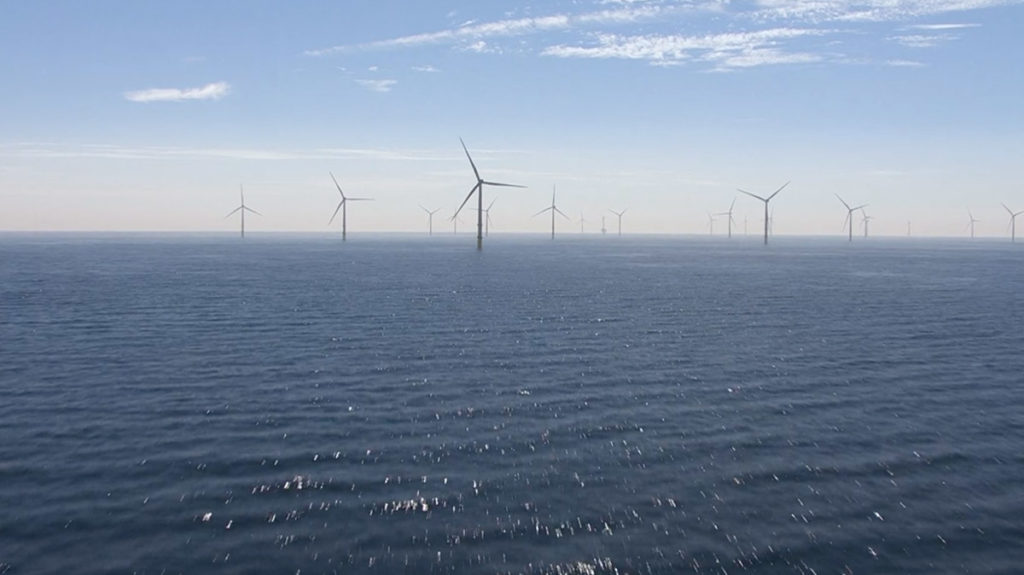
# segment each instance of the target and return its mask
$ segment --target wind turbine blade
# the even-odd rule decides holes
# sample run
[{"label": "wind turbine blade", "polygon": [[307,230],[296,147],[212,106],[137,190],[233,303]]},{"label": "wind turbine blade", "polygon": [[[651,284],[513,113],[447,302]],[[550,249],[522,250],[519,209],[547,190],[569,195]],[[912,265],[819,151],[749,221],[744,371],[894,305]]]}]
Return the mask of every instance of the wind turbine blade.
[{"label": "wind turbine blade", "polygon": [[470,163],[478,182],[481,180],[479,173],[472,159],[464,142],[461,137],[459,139]]},{"label": "wind turbine blade", "polygon": [[335,177],[334,177],[332,172],[329,172],[330,175],[336,186],[339,193],[344,200],[345,196],[342,190]]},{"label": "wind turbine blade", "polygon": [[835,194],[835,195],[844,206],[847,210],[851,210],[850,206],[837,194]]},{"label": "wind turbine blade", "polygon": [[566,220],[571,221],[571,219],[560,210],[556,207],[552,206],[552,210],[553,209],[559,214],[563,216]]},{"label": "wind turbine blade", "polygon": [[734,208],[736,201],[736,199],[735,196],[730,206],[729,213],[731,218],[731,216],[732,212]]},{"label": "wind turbine blade", "polygon": [[506,187],[521,188],[525,189],[528,186],[496,182],[484,181],[482,183],[493,186]]},{"label": "wind turbine blade", "polygon": [[869,204],[864,204],[850,209],[850,211],[864,210],[862,209],[866,207],[869,205]]},{"label": "wind turbine blade", "polygon": [[346,198],[346,201],[376,201],[372,198],[363,198],[350,197]]},{"label": "wind turbine blade", "polygon": [[1005,203],[1001,203],[1002,207],[1004,207],[1005,210],[1012,215],[1013,214],[1012,210],[1008,207],[1007,207]]},{"label": "wind turbine blade", "polygon": [[240,205],[239,207],[235,209],[226,215],[225,218],[226,219],[231,216],[240,211],[242,208]]},{"label": "wind turbine blade", "polygon": [[421,209],[429,214],[431,213],[430,210],[429,210],[420,204],[417,205],[421,208]]},{"label": "wind turbine blade", "polygon": [[790,184],[790,182],[788,181],[784,184],[772,194],[768,197],[766,201],[769,201]]},{"label": "wind turbine blade", "polygon": [[496,200],[496,198],[494,198],[490,203],[485,211],[485,212],[489,212],[489,211],[494,204]]},{"label": "wind turbine blade", "polygon": [[451,219],[457,217],[461,210],[466,204],[475,191],[482,185],[478,182],[470,191],[460,206]]},{"label": "wind turbine blade", "polygon": [[767,202],[768,201],[764,198],[760,196],[746,191],[742,189],[737,188],[737,192],[738,191],[763,202]]},{"label": "wind turbine blade", "polygon": [[332,224],[336,216],[339,212],[344,204],[344,200],[338,204],[335,211],[332,215],[328,223],[328,226]]},{"label": "wind turbine blade", "polygon": [[850,223],[852,211],[848,211],[848,213],[845,219],[842,228],[843,232],[847,229],[847,225],[849,221]]},{"label": "wind turbine blade", "polygon": [[538,212],[531,217],[535,217],[544,213],[555,208],[552,207],[548,207]]},{"label": "wind turbine blade", "polygon": [[262,216],[262,215],[264,215],[257,211],[246,206],[242,206],[244,210],[254,214]]}]

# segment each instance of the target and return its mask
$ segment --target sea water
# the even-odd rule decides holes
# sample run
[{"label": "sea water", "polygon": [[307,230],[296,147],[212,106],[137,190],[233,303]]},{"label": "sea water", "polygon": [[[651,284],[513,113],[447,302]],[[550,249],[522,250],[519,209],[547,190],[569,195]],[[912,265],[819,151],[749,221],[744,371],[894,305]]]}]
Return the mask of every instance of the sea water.
[{"label": "sea water", "polygon": [[556,239],[494,236],[479,253],[470,235],[450,236],[251,236],[5,234],[0,243],[0,573],[1013,573],[1024,566],[1024,247],[996,241],[776,239],[767,248],[754,239],[565,235]]}]

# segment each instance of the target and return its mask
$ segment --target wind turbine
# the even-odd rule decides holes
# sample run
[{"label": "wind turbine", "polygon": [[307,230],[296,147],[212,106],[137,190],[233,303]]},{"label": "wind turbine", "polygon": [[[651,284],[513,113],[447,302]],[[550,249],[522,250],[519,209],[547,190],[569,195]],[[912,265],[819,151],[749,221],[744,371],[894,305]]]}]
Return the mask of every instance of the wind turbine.
[{"label": "wind turbine", "polygon": [[715,214],[709,213],[708,212],[709,234],[709,235],[713,236],[713,226],[715,219]]},{"label": "wind turbine", "polygon": [[555,186],[553,186],[552,202],[550,206],[534,214],[533,218],[547,211],[551,211],[551,239],[554,239],[555,235],[555,213],[557,213],[570,221],[572,220],[556,207],[555,200]]},{"label": "wind turbine", "polygon": [[602,216],[602,220],[601,231],[602,234],[606,234],[607,230],[605,220],[605,216]]},{"label": "wind turbine", "polygon": [[432,235],[432,217],[436,212],[440,211],[440,207],[434,210],[429,210],[421,205],[419,207],[428,214],[428,235]]},{"label": "wind turbine", "polygon": [[852,207],[848,204],[837,194],[835,194],[837,197],[848,211],[846,218],[844,221],[844,229],[849,228],[849,241],[852,242],[853,213],[857,210],[867,207],[868,204],[864,204],[854,207]]},{"label": "wind turbine", "polygon": [[485,237],[489,236],[489,225],[491,220],[489,212],[490,212],[491,208],[496,200],[496,198],[491,200],[491,202],[486,209],[483,210],[485,215],[485,229],[484,233]]},{"label": "wind turbine", "polygon": [[1008,207],[1004,204],[1002,204],[1004,208],[1010,215],[1011,239],[1012,242],[1015,242],[1015,221],[1017,216],[1022,214],[1024,211],[1014,212]]},{"label": "wind turbine", "polygon": [[768,241],[770,220],[769,213],[769,202],[780,192],[791,183],[787,182],[766,198],[756,195],[741,189],[737,189],[738,191],[763,202],[765,207],[764,216],[764,244],[767,245]]},{"label": "wind turbine", "polygon": [[584,233],[584,225],[587,221],[584,217],[582,212],[581,212],[579,221],[580,225],[580,234]]},{"label": "wind turbine", "polygon": [[460,220],[458,217],[458,214],[457,214],[453,216],[449,220],[453,222],[453,234],[457,235],[457,226]]},{"label": "wind turbine", "polygon": [[342,240],[345,241],[347,234],[347,203],[350,201],[370,201],[373,199],[367,198],[346,197],[332,172],[329,172],[334,182],[341,197],[340,201],[328,223],[329,227],[332,224],[340,209],[342,213]]},{"label": "wind turbine", "polygon": [[617,216],[618,220],[618,235],[621,236],[621,222],[623,214],[629,209],[627,208],[619,212],[612,210],[608,210]]},{"label": "wind turbine", "polygon": [[736,199],[734,199],[728,211],[720,213],[713,215],[726,216],[728,217],[727,225],[728,223],[728,237],[731,238],[732,232],[732,224],[734,223],[733,212]]},{"label": "wind turbine", "polygon": [[970,234],[971,239],[975,239],[975,224],[981,221],[976,219],[975,219],[970,209],[968,209],[969,216],[970,220],[969,225],[970,230]]},{"label": "wind turbine", "polygon": [[225,219],[239,212],[241,213],[241,237],[245,238],[245,214],[247,211],[257,215],[262,215],[262,214],[246,206],[244,202],[244,190],[241,184],[240,186],[240,206],[235,209],[225,216]]},{"label": "wind turbine", "polygon": [[463,141],[460,137],[460,141],[477,179],[477,182],[466,197],[462,204],[452,217],[454,219],[472,196],[474,192],[478,192],[478,223],[477,248],[482,249],[484,226],[483,193],[484,185],[504,187],[524,188],[527,186],[495,182],[485,181],[480,175]]},{"label": "wind turbine", "polygon": [[873,219],[873,216],[869,216],[866,211],[862,209],[862,222],[864,230],[864,239],[868,238],[869,234],[869,222]]}]

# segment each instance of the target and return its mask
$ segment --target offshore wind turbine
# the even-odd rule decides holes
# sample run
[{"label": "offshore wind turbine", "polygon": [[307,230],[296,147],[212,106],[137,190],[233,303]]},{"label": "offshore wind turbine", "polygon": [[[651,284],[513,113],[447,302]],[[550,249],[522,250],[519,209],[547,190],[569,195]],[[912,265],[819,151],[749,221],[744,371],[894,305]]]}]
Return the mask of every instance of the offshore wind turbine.
[{"label": "offshore wind turbine", "polygon": [[584,217],[582,212],[581,212],[579,221],[580,225],[580,234],[584,233],[584,225],[587,221]]},{"label": "offshore wind turbine", "polygon": [[869,224],[872,219],[874,219],[873,216],[869,216],[866,211],[862,209],[862,222],[864,230],[864,237],[865,239],[869,237]]},{"label": "offshore wind turbine", "polygon": [[606,224],[605,220],[605,216],[602,216],[602,220],[601,231],[602,234],[606,234],[607,232]]},{"label": "offshore wind turbine", "polygon": [[553,186],[552,202],[550,206],[536,213],[533,217],[535,217],[545,212],[551,211],[551,239],[554,239],[555,235],[555,214],[556,212],[571,222],[570,218],[564,214],[561,210],[556,207],[555,200],[555,186]]},{"label": "offshore wind turbine", "polygon": [[347,205],[349,201],[371,201],[371,198],[366,198],[346,197],[332,172],[329,172],[341,197],[341,199],[328,223],[328,227],[332,223],[340,210],[342,214],[342,240],[345,241],[347,234]]},{"label": "offshore wind turbine", "polygon": [[969,217],[970,221],[969,222],[970,235],[971,239],[975,239],[975,224],[981,221],[980,220],[975,219],[970,209],[968,209]]},{"label": "offshore wind turbine", "polygon": [[1012,242],[1015,242],[1015,221],[1017,216],[1022,214],[1024,211],[1014,212],[1008,207],[1004,203],[1002,205],[1010,215],[1011,239]]},{"label": "offshore wind turbine", "polygon": [[483,210],[485,215],[484,218],[485,226],[484,235],[485,237],[489,236],[489,226],[491,219],[489,212],[490,212],[491,208],[496,200],[496,198],[491,200],[491,202],[486,209]]},{"label": "offshore wind turbine", "polygon": [[428,214],[428,235],[432,235],[432,217],[436,212],[440,211],[440,207],[434,210],[429,210],[421,205],[420,204],[421,209]]},{"label": "offshore wind turbine", "polygon": [[608,210],[617,216],[618,220],[618,236],[621,236],[621,223],[623,214],[629,209],[627,208],[619,212],[612,210]]},{"label": "offshore wind turbine", "polygon": [[465,145],[464,141],[460,137],[460,141],[474,172],[477,182],[453,216],[454,219],[472,196],[474,193],[478,193],[478,219],[477,248],[482,249],[484,226],[483,193],[484,185],[503,187],[525,188],[526,186],[504,183],[486,181],[482,178]]},{"label": "offshore wind turbine", "polygon": [[851,206],[837,194],[835,194],[847,210],[848,211],[843,228],[845,229],[849,226],[849,241],[852,242],[853,213],[858,210],[862,209],[869,204],[864,204],[854,207]]},{"label": "offshore wind turbine", "polygon": [[713,215],[723,216],[727,216],[728,232],[728,237],[731,238],[732,234],[732,224],[734,223],[733,212],[736,199],[734,199],[728,211],[720,213]]},{"label": "offshore wind turbine", "polygon": [[737,189],[738,191],[756,199],[761,200],[764,204],[764,244],[767,245],[768,241],[770,220],[769,211],[769,202],[780,192],[791,183],[787,182],[766,198],[746,191],[741,189]]},{"label": "offshore wind turbine", "polygon": [[709,234],[709,235],[713,236],[713,227],[715,219],[715,214],[709,213],[708,212]]},{"label": "offshore wind turbine", "polygon": [[240,187],[240,206],[236,208],[226,215],[225,219],[235,214],[240,212],[241,216],[241,238],[245,238],[245,214],[247,211],[257,215],[262,215],[262,214],[246,206],[244,200],[244,190],[241,184]]}]

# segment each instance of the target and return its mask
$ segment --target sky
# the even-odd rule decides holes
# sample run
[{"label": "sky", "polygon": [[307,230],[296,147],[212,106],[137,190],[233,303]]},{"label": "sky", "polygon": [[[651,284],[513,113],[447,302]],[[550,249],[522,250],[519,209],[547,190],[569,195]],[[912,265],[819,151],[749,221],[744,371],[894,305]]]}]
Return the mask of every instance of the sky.
[{"label": "sky", "polygon": [[[964,236],[973,212],[979,236],[1006,237],[1009,217],[1001,204],[1024,211],[1024,35],[1024,0],[549,0],[545,2],[442,0],[143,2],[113,0],[25,2],[0,0],[0,76],[0,231],[235,231],[239,221],[223,217],[237,206],[243,186],[246,204],[263,215],[247,218],[247,230],[340,233],[340,221],[327,225],[339,199],[331,172],[347,194],[375,199],[349,206],[348,233],[427,230],[425,207],[438,210],[434,230],[441,230],[477,181],[458,139],[463,138],[483,178],[528,187],[484,190],[494,232],[549,233],[550,218],[533,215],[551,204],[553,188],[564,232],[595,232],[624,208],[623,233],[708,234],[710,214],[734,210],[736,232],[761,226],[763,205],[735,190],[767,195],[791,181],[772,203],[776,235],[842,235],[846,212],[836,193],[852,205],[868,204],[872,235],[904,235],[910,221],[916,236]],[[460,233],[475,224],[475,197],[461,215]],[[715,234],[725,233],[726,216],[716,216]]]}]

